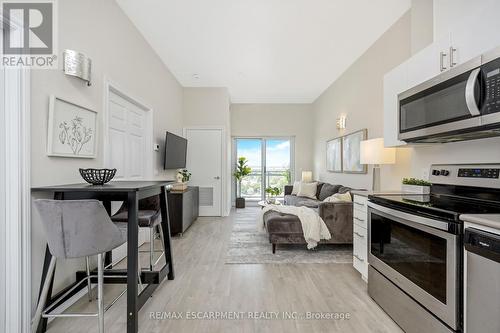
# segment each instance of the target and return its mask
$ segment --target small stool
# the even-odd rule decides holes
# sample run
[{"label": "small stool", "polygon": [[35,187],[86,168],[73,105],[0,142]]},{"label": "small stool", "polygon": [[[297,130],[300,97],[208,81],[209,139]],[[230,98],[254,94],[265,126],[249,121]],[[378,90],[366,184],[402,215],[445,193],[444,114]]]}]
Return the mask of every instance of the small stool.
[{"label": "small stool", "polygon": [[[99,332],[104,333],[104,314],[114,302],[126,292],[124,291],[105,309],[103,298],[104,258],[103,254],[116,248],[125,243],[127,239],[127,229],[125,224],[114,224],[111,220],[102,204],[96,200],[50,200],[40,199],[35,201],[35,206],[40,214],[42,225],[46,234],[48,246],[52,256],[44,283],[42,287],[38,304],[32,323],[32,332],[36,331],[41,318],[62,317],[97,317]],[[97,313],[61,314],[52,314],[51,312],[58,301],[54,301],[52,305],[44,309],[51,280],[54,273],[57,259],[86,258],[97,255],[97,286],[98,292]],[[82,283],[86,281],[90,284],[90,279],[96,275],[91,276],[88,269],[87,276],[62,296],[61,299],[70,293]],[[117,278],[120,276],[110,276],[105,277]]]},{"label": "small stool", "polygon": [[[160,210],[160,205],[158,196],[155,196],[146,198],[139,201],[138,219],[138,224],[140,228],[149,228],[150,238],[149,251],[149,267],[152,272],[154,266],[157,265],[160,260],[165,254],[163,234],[163,231],[161,223],[162,222]],[[118,225],[123,224],[128,222],[128,211],[126,203],[124,202],[118,211],[110,219]],[[161,243],[162,250],[157,252],[154,248],[154,240],[156,237],[156,228],[159,229],[158,233]],[[154,253],[159,252],[161,253],[155,262],[154,258]]]}]

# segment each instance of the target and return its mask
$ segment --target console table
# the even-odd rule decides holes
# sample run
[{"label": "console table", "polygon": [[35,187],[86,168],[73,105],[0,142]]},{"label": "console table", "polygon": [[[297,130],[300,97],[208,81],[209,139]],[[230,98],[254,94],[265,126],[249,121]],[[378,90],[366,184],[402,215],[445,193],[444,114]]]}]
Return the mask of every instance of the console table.
[{"label": "console table", "polygon": [[193,187],[189,186],[186,191],[172,191],[168,192],[168,207],[171,230],[171,235],[181,234],[185,232],[189,226],[199,217],[199,187]]}]

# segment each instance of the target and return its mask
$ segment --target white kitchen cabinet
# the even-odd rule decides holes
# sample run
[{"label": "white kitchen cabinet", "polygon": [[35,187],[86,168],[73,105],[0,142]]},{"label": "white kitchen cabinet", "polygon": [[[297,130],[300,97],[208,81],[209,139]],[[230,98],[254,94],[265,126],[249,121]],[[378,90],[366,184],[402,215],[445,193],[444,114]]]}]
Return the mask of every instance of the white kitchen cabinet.
[{"label": "white kitchen cabinet", "polygon": [[353,201],[353,267],[359,271],[364,281],[368,280],[368,230],[368,216],[367,197],[355,194]]},{"label": "white kitchen cabinet", "polygon": [[398,140],[398,94],[408,89],[407,78],[407,64],[403,62],[403,64],[395,68],[384,76],[384,128],[383,126],[384,133],[384,145],[387,147],[393,147],[405,145],[405,143]]},{"label": "white kitchen cabinet", "polygon": [[413,56],[407,61],[408,73],[408,78],[407,83],[409,88],[413,87],[428,80],[449,69],[449,51],[451,43],[450,35],[448,34],[428,46]]},{"label": "white kitchen cabinet", "polygon": [[490,50],[500,46],[500,19],[497,17],[500,12],[500,1],[483,9],[477,16],[465,21],[462,26],[451,32],[451,37],[450,46],[455,49],[453,59],[458,64],[463,63]]}]

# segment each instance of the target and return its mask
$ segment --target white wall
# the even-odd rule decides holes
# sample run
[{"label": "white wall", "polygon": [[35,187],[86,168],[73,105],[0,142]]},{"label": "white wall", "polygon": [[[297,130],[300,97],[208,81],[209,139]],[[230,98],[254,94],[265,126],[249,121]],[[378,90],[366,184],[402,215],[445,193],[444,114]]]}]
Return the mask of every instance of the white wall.
[{"label": "white wall", "polygon": [[[59,14],[59,40],[60,54],[65,49],[73,49],[86,53],[92,60],[92,86],[88,87],[80,80],[65,75],[59,70],[32,70],[31,110],[32,114],[32,186],[78,182],[82,181],[77,171],[79,167],[103,167],[103,129],[104,81],[107,77],[129,94],[153,108],[154,112],[154,141],[163,144],[166,130],[182,135],[182,99],[183,89],[129,20],[113,0],[66,0],[58,2]],[[79,159],[50,157],[46,155],[48,101],[51,93],[77,103],[90,107],[99,113],[98,155],[96,159]],[[37,298],[46,240],[36,213],[34,211],[32,225],[32,297],[34,305]],[[84,268],[82,260],[69,260],[58,263],[56,276],[55,291],[73,281],[75,270]],[[173,178],[173,173],[164,173],[162,169],[163,155],[150,150],[154,157],[154,167],[160,171],[161,178]]]},{"label": "white wall", "polygon": [[[383,78],[384,74],[408,58],[411,54],[411,16],[409,11],[399,20],[378,40],[337,80],[313,103],[315,115],[314,136],[314,176],[323,181],[350,186],[354,188],[371,188],[371,169],[366,175],[338,173],[331,173],[326,170],[326,141],[333,138],[365,128],[368,129],[368,138],[374,138],[383,137]],[[399,187],[398,180],[404,175],[408,165],[408,150],[402,150],[397,153],[398,165],[392,166],[383,166],[381,171],[382,181],[382,187],[387,189]],[[343,114],[347,116],[347,130],[336,130],[336,119]]]},{"label": "white wall", "polygon": [[488,7],[495,8],[498,4],[498,0],[434,0],[433,10],[434,14],[434,41],[453,30],[458,26],[462,26],[467,23],[467,17],[477,14],[484,8]]},{"label": "white wall", "polygon": [[313,170],[313,142],[314,112],[311,104],[231,104],[231,136],[236,137],[287,136],[293,136],[295,143],[295,179],[300,179],[302,170]]},{"label": "white wall", "polygon": [[185,88],[183,98],[183,125],[185,128],[192,127],[217,127],[223,128],[225,135],[225,145],[223,153],[223,174],[225,174],[222,187],[223,197],[222,199],[223,205],[222,209],[223,215],[228,215],[231,207],[231,165],[230,135],[231,131],[230,110],[230,98],[227,88]]}]

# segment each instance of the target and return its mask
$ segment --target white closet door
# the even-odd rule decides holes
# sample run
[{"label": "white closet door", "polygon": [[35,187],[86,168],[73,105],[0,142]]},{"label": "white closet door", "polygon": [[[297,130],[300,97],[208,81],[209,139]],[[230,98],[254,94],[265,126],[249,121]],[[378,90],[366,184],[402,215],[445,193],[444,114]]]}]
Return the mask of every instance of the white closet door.
[{"label": "white closet door", "polygon": [[192,174],[190,185],[195,186],[199,186],[199,199],[200,203],[199,212],[200,216],[221,216],[222,192],[222,154],[223,144],[222,131],[218,129],[186,129],[186,137],[188,141],[186,167]]},{"label": "white closet door", "polygon": [[[136,180],[145,179],[149,177],[147,158],[146,154],[152,154],[147,143],[148,134],[147,123],[148,119],[147,112],[152,112],[143,109],[110,90],[108,104],[108,139],[106,167],[118,169],[113,180]],[[126,257],[126,243],[118,248],[112,251],[113,261],[121,260]],[[139,234],[139,246],[149,240],[149,232],[141,228]],[[122,204],[121,202],[112,202],[112,212],[116,212]]]},{"label": "white closet door", "polygon": [[148,174],[146,157],[145,155],[148,151],[146,145],[146,124],[147,118],[146,111],[114,93],[110,91],[109,102],[109,143],[108,166],[117,169],[116,180],[120,179],[124,180],[145,179]]}]

